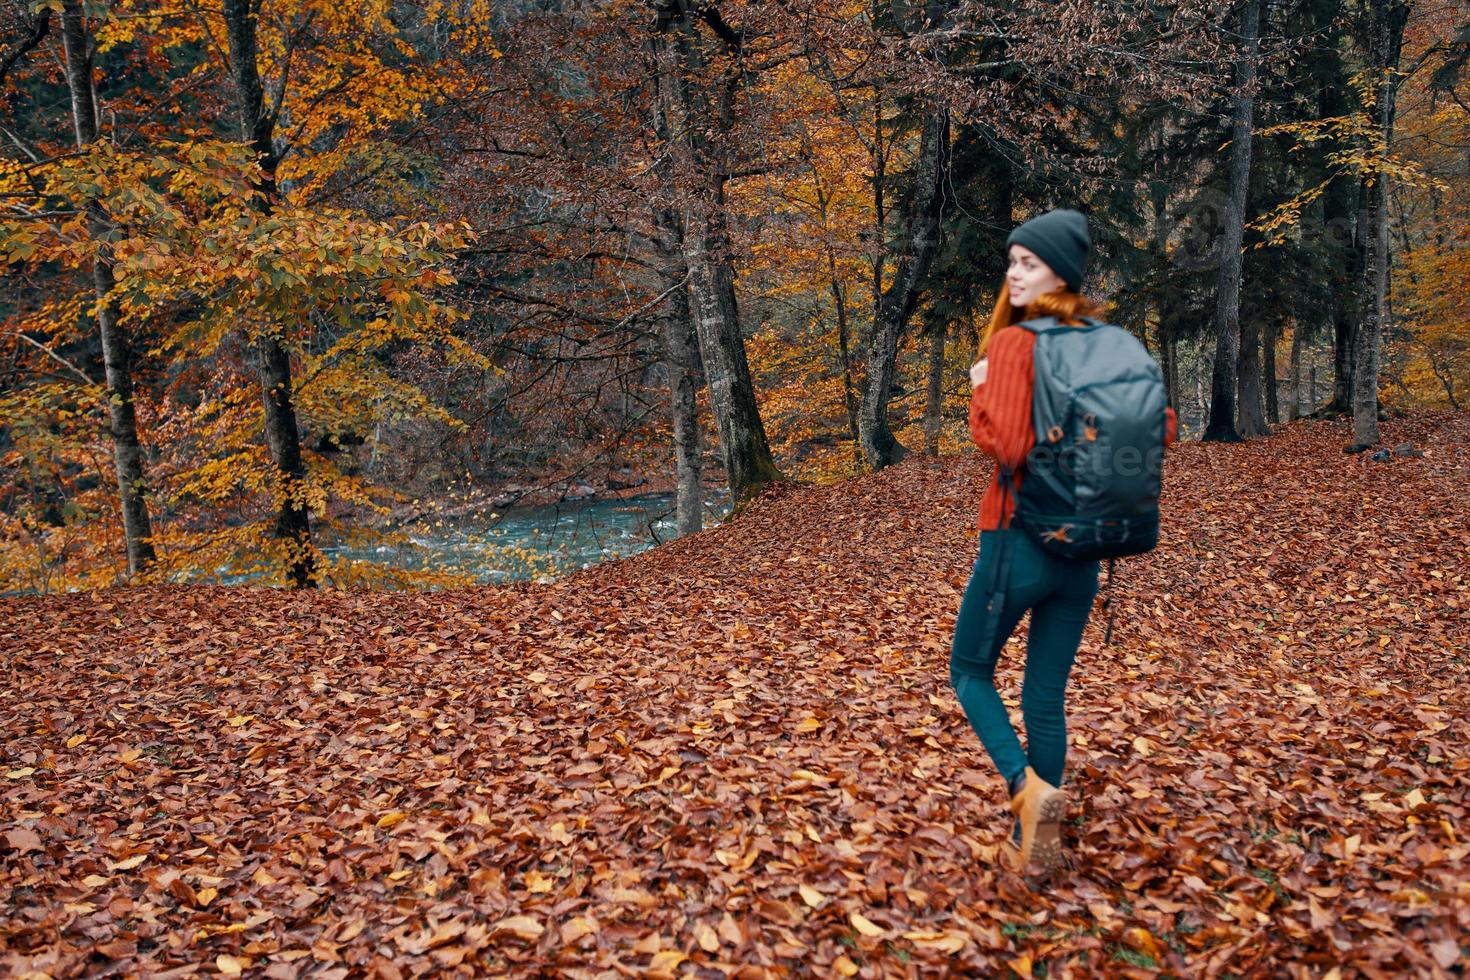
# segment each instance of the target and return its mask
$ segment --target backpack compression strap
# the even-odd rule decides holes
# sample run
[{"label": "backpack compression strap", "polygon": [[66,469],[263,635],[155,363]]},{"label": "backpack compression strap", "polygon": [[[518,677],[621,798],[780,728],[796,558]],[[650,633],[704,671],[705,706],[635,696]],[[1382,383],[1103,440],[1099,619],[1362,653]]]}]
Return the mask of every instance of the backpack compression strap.
[{"label": "backpack compression strap", "polygon": [[1002,491],[1000,539],[1000,553],[993,567],[987,592],[988,597],[980,642],[977,644],[982,656],[986,656],[995,640],[1003,612],[1011,558],[1011,536],[1017,532],[1014,526],[1005,526],[1005,506],[1007,499],[1014,500],[1014,472],[1009,468],[997,463]]}]

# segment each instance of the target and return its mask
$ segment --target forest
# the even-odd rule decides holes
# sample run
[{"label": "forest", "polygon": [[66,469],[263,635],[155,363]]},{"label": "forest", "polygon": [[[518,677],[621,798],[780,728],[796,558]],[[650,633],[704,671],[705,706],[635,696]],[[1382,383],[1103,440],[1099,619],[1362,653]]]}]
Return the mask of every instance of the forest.
[{"label": "forest", "polygon": [[[53,592],[117,584],[239,582],[296,586],[443,587],[468,581],[455,567],[406,567],[345,557],[382,543],[406,546],[415,522],[478,505],[496,517],[520,505],[636,487],[673,493],[679,534],[702,527],[714,493],[740,508],[774,480],[821,484],[965,447],[966,370],[999,285],[1006,232],[1027,215],[1058,206],[1086,212],[1095,244],[1087,290],[1157,358],[1187,439],[1258,440],[1296,417],[1353,419],[1345,449],[1373,449],[1392,414],[1464,406],[1470,373],[1465,314],[1468,18],[1465,3],[1335,0],[1018,3],[514,2],[487,4],[230,0],[221,6],[9,0],[0,10],[0,271],[0,592]],[[507,545],[498,560],[532,566],[537,558]]]},{"label": "forest", "polygon": [[[731,977],[1461,978],[1470,964],[1470,413],[1470,7],[1465,0],[868,0],[335,0],[0,0],[0,974],[18,977]],[[1146,543],[1095,574],[1084,555],[1010,565],[1011,549],[1076,543],[985,517],[990,489],[1034,494],[990,437],[1006,389],[1039,442],[1045,358],[1002,365],[1007,314],[1079,290],[1110,324],[1058,323],[1055,338],[1126,344],[1149,398],[1119,408],[1158,449]],[[1033,268],[1048,290],[1016,302],[1016,232],[1058,213],[1091,229],[1084,265]],[[626,505],[627,551],[505,531]],[[981,643],[966,619],[1028,591],[1027,616]],[[1010,772],[992,746],[1008,721],[1028,743]],[[1074,447],[1115,432],[1071,409]]]}]

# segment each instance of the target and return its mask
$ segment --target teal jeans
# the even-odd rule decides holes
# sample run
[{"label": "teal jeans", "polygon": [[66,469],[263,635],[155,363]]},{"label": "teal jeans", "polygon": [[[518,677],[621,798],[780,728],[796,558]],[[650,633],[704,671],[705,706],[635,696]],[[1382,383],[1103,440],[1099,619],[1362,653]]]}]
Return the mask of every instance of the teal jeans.
[{"label": "teal jeans", "polygon": [[[1048,555],[1024,531],[982,531],[978,556],[958,614],[951,652],[951,680],[965,713],[1001,775],[1011,784],[1028,766],[1054,787],[1062,783],[1067,745],[1064,699],[1069,674],[1098,589],[1099,561],[1071,562]],[[1028,747],[1023,750],[995,686],[995,670],[1004,645],[1027,609],[1031,614],[1021,702]],[[986,638],[987,608],[993,596],[999,606],[999,617],[992,635]],[[1009,573],[1001,582],[998,567],[1006,536],[1010,537]]]}]

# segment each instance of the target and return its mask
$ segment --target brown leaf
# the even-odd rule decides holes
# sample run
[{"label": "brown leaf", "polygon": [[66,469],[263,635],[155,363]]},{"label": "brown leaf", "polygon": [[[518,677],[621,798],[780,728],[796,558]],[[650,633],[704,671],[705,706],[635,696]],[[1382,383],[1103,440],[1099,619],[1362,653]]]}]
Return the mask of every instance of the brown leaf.
[{"label": "brown leaf", "polygon": [[43,851],[43,845],[40,837],[33,829],[22,827],[17,827],[6,832],[5,837],[10,848],[19,854],[23,854],[34,851]]},{"label": "brown leaf", "polygon": [[509,933],[526,940],[537,940],[544,933],[545,927],[535,918],[525,915],[515,915],[504,918],[495,923],[491,930],[493,934]]}]

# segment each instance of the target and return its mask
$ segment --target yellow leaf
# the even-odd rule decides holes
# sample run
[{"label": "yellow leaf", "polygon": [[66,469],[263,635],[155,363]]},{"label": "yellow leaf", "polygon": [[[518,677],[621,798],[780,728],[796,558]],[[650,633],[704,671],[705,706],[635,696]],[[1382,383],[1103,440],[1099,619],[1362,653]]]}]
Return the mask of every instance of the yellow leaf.
[{"label": "yellow leaf", "polygon": [[650,975],[658,975],[671,976],[680,963],[688,958],[685,953],[675,950],[665,950],[654,955],[648,967]]},{"label": "yellow leaf", "polygon": [[820,729],[822,725],[819,720],[811,716],[806,716],[797,725],[795,730],[799,733],[808,733]]},{"label": "yellow leaf", "polygon": [[1406,804],[1412,809],[1416,808],[1426,802],[1422,793],[1417,787],[1408,793],[1405,798]]},{"label": "yellow leaf", "polygon": [[88,737],[86,734],[79,734],[71,737],[65,743],[67,748],[75,748],[85,742]]},{"label": "yellow leaf", "polygon": [[210,887],[200,889],[196,893],[196,897],[198,901],[198,906],[202,908],[208,906],[218,895],[217,889]]},{"label": "yellow leaf", "polygon": [[12,770],[6,773],[6,777],[13,780],[23,778],[32,774],[36,771],[34,767],[25,767]]},{"label": "yellow leaf", "polygon": [[401,811],[396,810],[385,814],[376,821],[376,826],[380,829],[389,829],[406,820],[406,814]]},{"label": "yellow leaf", "polygon": [[799,887],[799,892],[804,902],[810,907],[814,909],[818,909],[825,903],[826,899],[822,894],[813,888],[803,883]]},{"label": "yellow leaf", "polygon": [[881,936],[886,932],[883,928],[875,924],[860,913],[852,912],[849,916],[849,921],[859,934],[869,937],[876,937]]},{"label": "yellow leaf", "polygon": [[236,715],[228,719],[228,724],[232,727],[240,727],[252,720],[254,716],[240,715]]},{"label": "yellow leaf", "polygon": [[553,878],[532,869],[523,876],[528,891],[534,894],[544,894],[550,892],[553,887]]},{"label": "yellow leaf", "polygon": [[147,858],[148,854],[136,854],[121,861],[108,864],[109,870],[132,870],[142,864]]},{"label": "yellow leaf", "polygon": [[141,755],[141,750],[134,748],[126,751],[118,756],[118,761],[125,765],[136,761]]},{"label": "yellow leaf", "polygon": [[1018,975],[1029,980],[1033,977],[1032,968],[1033,970],[1032,957],[1028,954],[1024,954],[1016,960],[1009,961],[1008,964]]},{"label": "yellow leaf", "polygon": [[1139,756],[1146,758],[1150,756],[1152,752],[1152,748],[1149,742],[1143,736],[1138,736],[1133,739],[1132,746]]},{"label": "yellow leaf", "polygon": [[717,952],[720,947],[720,941],[714,930],[707,923],[699,922],[694,925],[694,936],[701,949],[709,953]]},{"label": "yellow leaf", "polygon": [[662,937],[656,932],[649,934],[633,946],[633,952],[640,954],[650,955],[658,953],[662,948]]},{"label": "yellow leaf", "polygon": [[833,967],[836,972],[845,977],[850,977],[856,975],[859,971],[858,966],[849,958],[844,954],[833,961]]},{"label": "yellow leaf", "polygon": [[528,940],[534,940],[540,937],[545,931],[545,927],[533,917],[525,915],[515,915],[503,919],[496,923],[491,933],[509,932],[520,938]]},{"label": "yellow leaf", "polygon": [[962,933],[954,932],[947,933],[911,931],[903,934],[905,938],[924,948],[932,949],[949,954],[957,953],[964,949],[969,943],[969,938]]},{"label": "yellow leaf", "polygon": [[220,973],[229,976],[240,976],[247,962],[228,955],[221,954],[216,959],[215,964]]},{"label": "yellow leaf", "polygon": [[1125,943],[1140,952],[1157,961],[1161,961],[1165,955],[1165,951],[1157,939],[1145,929],[1140,927],[1132,927],[1125,931],[1122,938]]},{"label": "yellow leaf", "polygon": [[597,924],[587,917],[578,916],[562,924],[560,931],[561,939],[564,945],[572,945],[582,938],[597,932]]},{"label": "yellow leaf", "polygon": [[103,876],[92,874],[82,879],[82,883],[88,887],[93,888],[101,887],[109,882],[109,878]]}]

